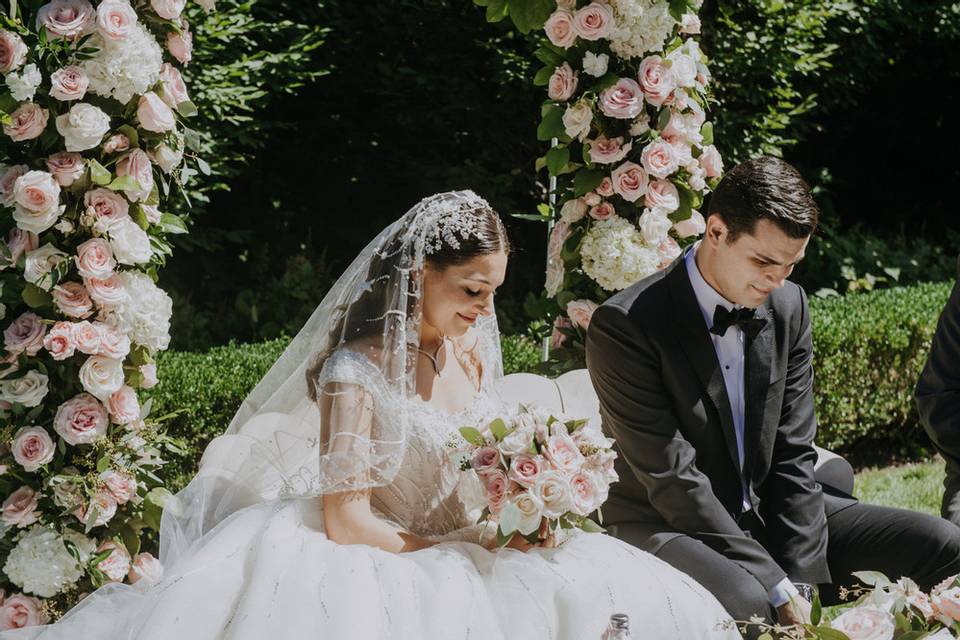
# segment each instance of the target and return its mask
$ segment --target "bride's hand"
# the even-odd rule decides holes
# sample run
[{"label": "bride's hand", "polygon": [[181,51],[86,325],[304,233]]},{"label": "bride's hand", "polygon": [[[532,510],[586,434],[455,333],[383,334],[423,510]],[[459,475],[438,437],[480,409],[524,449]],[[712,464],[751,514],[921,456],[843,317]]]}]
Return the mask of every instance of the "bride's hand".
[{"label": "bride's hand", "polygon": [[535,544],[531,544],[526,538],[518,534],[514,534],[510,541],[505,547],[515,549],[523,552],[527,552],[534,548],[554,548],[556,545],[556,539],[553,533],[549,529],[548,523],[545,519],[541,525],[538,535],[538,540]]}]

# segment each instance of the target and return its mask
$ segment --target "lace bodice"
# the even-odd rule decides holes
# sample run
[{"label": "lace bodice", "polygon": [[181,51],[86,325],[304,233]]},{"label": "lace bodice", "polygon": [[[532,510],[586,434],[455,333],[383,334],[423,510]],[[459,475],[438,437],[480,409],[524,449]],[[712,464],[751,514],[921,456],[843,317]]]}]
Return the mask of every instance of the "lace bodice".
[{"label": "lace bodice", "polygon": [[406,427],[403,446],[395,451],[398,460],[391,478],[383,484],[372,487],[371,505],[381,516],[418,535],[444,537],[473,525],[473,514],[467,513],[459,497],[458,486],[461,473],[451,461],[456,448],[464,443],[458,431],[461,426],[484,424],[495,418],[501,405],[492,388],[493,378],[485,371],[481,381],[480,390],[469,407],[452,414],[430,405],[415,395],[406,397],[385,387],[378,369],[362,354],[342,348],[330,357],[324,367],[323,378],[345,382],[363,383],[373,398],[373,419],[375,423],[392,423],[404,416]]}]

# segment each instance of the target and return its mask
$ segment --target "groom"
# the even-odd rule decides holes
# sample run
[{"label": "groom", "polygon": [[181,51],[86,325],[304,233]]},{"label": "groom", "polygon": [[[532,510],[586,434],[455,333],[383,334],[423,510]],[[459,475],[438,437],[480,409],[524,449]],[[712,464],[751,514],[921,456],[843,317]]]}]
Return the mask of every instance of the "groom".
[{"label": "groom", "polygon": [[851,571],[878,570],[892,577],[910,576],[924,588],[960,571],[960,528],[934,516],[864,504],[814,480],[816,418],[814,414],[811,328],[806,296],[801,288],[786,279],[803,256],[819,215],[807,186],[793,166],[773,157],[762,157],[734,167],[712,195],[704,238],[668,267],[613,296],[593,314],[587,337],[587,364],[599,398],[604,430],[617,441],[619,482],[613,486],[602,514],[609,533],[650,552],[693,577],[716,596],[735,619],[747,621],[753,614],[789,625],[807,618],[814,586],[819,585],[825,603],[835,602],[838,586],[852,584]]}]

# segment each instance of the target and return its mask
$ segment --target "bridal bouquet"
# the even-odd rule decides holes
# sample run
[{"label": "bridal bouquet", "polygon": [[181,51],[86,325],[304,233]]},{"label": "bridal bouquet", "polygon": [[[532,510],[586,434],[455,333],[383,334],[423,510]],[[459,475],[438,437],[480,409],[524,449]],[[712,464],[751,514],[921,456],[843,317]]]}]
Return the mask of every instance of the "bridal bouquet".
[{"label": "bridal bouquet", "polygon": [[758,619],[749,622],[763,631],[760,640],[771,640],[775,637],[794,640],[904,640],[950,640],[960,637],[960,576],[952,576],[933,588],[929,593],[925,593],[908,577],[894,582],[879,572],[865,571],[852,574],[870,588],[859,587],[849,590],[841,590],[840,596],[844,599],[854,597],[857,601],[831,620],[824,620],[819,603],[814,602],[811,624],[787,627],[767,624]]},{"label": "bridal bouquet", "polygon": [[515,414],[495,419],[483,428],[461,427],[460,433],[468,444],[460,450],[460,467],[466,475],[466,485],[477,488],[465,501],[469,510],[471,505],[483,508],[478,521],[496,523],[498,543],[505,546],[516,533],[535,544],[543,528],[553,532],[575,528],[590,532],[602,531],[588,516],[605,502],[610,484],[618,478],[612,466],[617,454],[611,449],[613,442],[585,420],[559,418],[532,407],[520,406]]},{"label": "bridal bouquet", "polygon": [[[106,582],[146,583],[157,578],[162,568],[150,553],[139,553],[141,536],[152,536],[169,496],[157,474],[164,450],[175,449],[136,392],[157,384],[155,354],[168,347],[172,299],[154,283],[171,249],[167,236],[187,231],[183,219],[166,211],[194,169],[185,162],[193,133],[185,124],[195,111],[179,68],[191,60],[192,38],[185,11],[186,0],[22,0],[0,10],[0,154],[0,265],[0,484],[0,630],[43,623],[65,611],[87,592]],[[206,163],[192,157],[201,171]]]}]

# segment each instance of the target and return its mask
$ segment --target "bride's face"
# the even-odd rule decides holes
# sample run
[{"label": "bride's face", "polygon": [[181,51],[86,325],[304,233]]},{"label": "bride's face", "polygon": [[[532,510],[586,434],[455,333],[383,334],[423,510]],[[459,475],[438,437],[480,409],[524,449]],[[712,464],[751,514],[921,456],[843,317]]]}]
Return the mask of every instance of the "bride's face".
[{"label": "bride's face", "polygon": [[423,321],[447,337],[461,336],[482,316],[492,315],[494,309],[493,304],[495,291],[504,281],[508,258],[503,251],[474,258],[462,264],[439,269],[427,264],[424,275],[423,292]]}]

